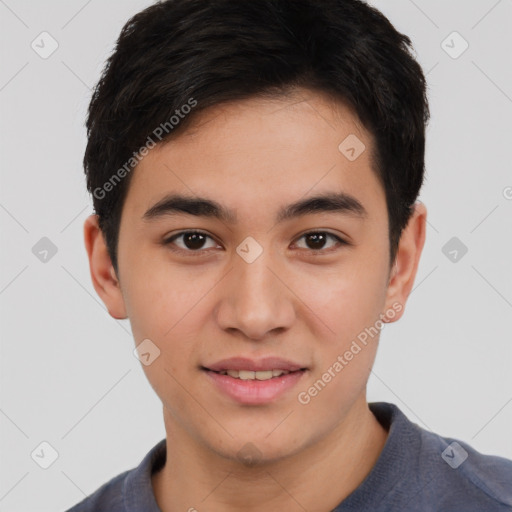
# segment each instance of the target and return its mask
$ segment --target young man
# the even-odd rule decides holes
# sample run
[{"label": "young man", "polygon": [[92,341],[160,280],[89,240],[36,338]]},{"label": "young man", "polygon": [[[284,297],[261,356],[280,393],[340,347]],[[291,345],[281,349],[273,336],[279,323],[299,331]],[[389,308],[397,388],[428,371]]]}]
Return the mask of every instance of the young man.
[{"label": "young man", "polygon": [[425,125],[429,116],[424,75],[409,51],[410,39],[396,31],[383,15],[359,0],[168,0],[149,7],[127,22],[93,96],[87,121],[88,143],[84,163],[96,213],[85,222],[85,239],[94,287],[114,318],[129,318],[145,373],[163,405],[166,437],[151,450],[138,467],[115,477],[71,510],[116,512],[247,511],[512,511],[512,461],[478,453],[468,445],[421,429],[391,403],[366,403],[366,388],[383,324],[400,319],[414,281],[425,238],[426,209],[417,199],[424,176]]}]

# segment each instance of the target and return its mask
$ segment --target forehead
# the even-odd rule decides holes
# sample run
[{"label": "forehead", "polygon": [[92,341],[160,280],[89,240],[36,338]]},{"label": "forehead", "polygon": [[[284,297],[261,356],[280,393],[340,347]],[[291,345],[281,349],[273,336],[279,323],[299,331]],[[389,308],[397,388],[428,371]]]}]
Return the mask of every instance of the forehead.
[{"label": "forehead", "polygon": [[[244,154],[249,155],[254,152],[265,150],[275,151],[278,147],[297,147],[306,135],[314,143],[311,137],[315,132],[315,140],[324,139],[325,143],[319,149],[326,150],[328,145],[337,140],[341,133],[353,134],[362,141],[373,142],[372,134],[365,129],[354,110],[347,104],[324,94],[307,89],[296,89],[275,97],[253,97],[245,100],[229,102],[217,105],[199,113],[189,128],[178,137],[163,143],[161,148],[179,141],[181,146],[200,144],[215,144],[218,153],[243,148]],[[313,147],[309,144],[303,146],[305,150],[311,151]],[[334,149],[338,149],[336,143]]]},{"label": "forehead", "polygon": [[323,95],[307,90],[299,90],[288,96],[276,98],[255,98],[218,105],[200,112],[186,131],[151,150],[135,168],[126,200],[128,207],[136,209],[141,215],[168,192],[178,192],[193,196],[211,197],[235,210],[243,210],[245,205],[247,214],[262,214],[275,204],[277,210],[288,198],[290,203],[308,194],[328,191],[349,193],[360,197],[362,202],[371,200],[371,195],[384,195],[374,172],[372,158],[373,138],[350,108]]}]

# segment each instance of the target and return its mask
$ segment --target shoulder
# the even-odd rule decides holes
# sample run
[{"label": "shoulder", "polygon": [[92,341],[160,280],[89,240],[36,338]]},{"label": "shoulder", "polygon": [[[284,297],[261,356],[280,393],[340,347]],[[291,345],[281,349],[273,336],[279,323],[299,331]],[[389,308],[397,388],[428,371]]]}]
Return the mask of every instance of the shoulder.
[{"label": "shoulder", "polygon": [[443,510],[458,510],[457,506],[463,504],[466,510],[512,511],[512,461],[498,456],[488,455],[481,453],[465,442],[454,438],[445,437],[428,431],[416,426],[419,430],[422,447],[421,451],[423,459],[419,465],[420,473],[429,479],[430,483],[425,482],[426,490],[439,504]]},{"label": "shoulder", "polygon": [[65,512],[125,512],[123,501],[123,487],[126,477],[136,469],[123,472],[101,486],[92,494]]},{"label": "shoulder", "polygon": [[146,512],[158,512],[159,510],[153,491],[151,478],[153,473],[161,469],[166,459],[166,440],[162,439],[145,456],[138,466],[116,476],[101,486],[92,494],[65,512],[138,512],[142,509]]},{"label": "shoulder", "polygon": [[440,510],[448,512],[480,512],[484,510],[491,512],[512,512],[512,461],[498,456],[482,454],[467,443],[455,438],[445,437],[425,429],[408,419],[396,405],[381,403],[376,412],[388,418],[394,432],[394,444],[399,449],[394,452],[395,460],[403,468],[396,486],[396,496],[407,501],[412,510]]}]

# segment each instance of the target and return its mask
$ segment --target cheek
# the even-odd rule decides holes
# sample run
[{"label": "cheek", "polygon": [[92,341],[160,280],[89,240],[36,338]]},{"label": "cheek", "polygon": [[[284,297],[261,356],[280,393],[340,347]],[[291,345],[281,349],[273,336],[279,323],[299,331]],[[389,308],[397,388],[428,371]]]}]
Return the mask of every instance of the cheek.
[{"label": "cheek", "polygon": [[129,271],[123,284],[123,293],[128,314],[136,341],[140,338],[153,338],[164,343],[182,328],[183,324],[195,325],[189,321],[197,310],[196,305],[209,289],[209,280],[204,278],[192,269],[181,269],[171,265],[163,257],[141,258],[133,257],[126,261],[126,267]]},{"label": "cheek", "polygon": [[302,295],[306,298],[305,302],[313,311],[330,329],[325,331],[339,340],[356,335],[364,328],[374,324],[380,313],[384,304],[386,288],[385,283],[385,270],[381,264],[369,265],[363,258],[359,256],[349,263],[341,265],[327,275],[310,276],[303,280]]},{"label": "cheek", "polygon": [[312,378],[315,383],[320,379],[320,388],[327,382],[326,389],[322,391],[323,399],[341,403],[360,392],[366,385],[375,357],[382,325],[381,316],[385,304],[387,271],[386,273],[385,246],[361,251],[349,258],[333,272],[318,281],[308,278],[307,296],[311,301],[308,305],[328,328],[323,329],[322,334],[315,335],[317,350],[316,371]]},{"label": "cheek", "polygon": [[316,364],[307,386],[302,388],[304,400],[308,400],[308,411],[313,415],[324,415],[326,407],[335,408],[339,411],[353,403],[365,388],[375,359],[381,327],[379,316],[384,300],[384,295],[379,289],[380,280],[378,274],[370,275],[367,271],[363,277],[356,271],[343,278],[330,279],[328,290],[313,296],[316,310],[323,323],[329,326],[329,330],[324,329],[323,336],[316,336]]},{"label": "cheek", "polygon": [[136,342],[140,342],[140,339],[149,338],[153,340],[160,346],[167,333],[173,326],[176,322],[175,315],[179,301],[179,297],[176,289],[168,291],[161,281],[155,280],[154,276],[147,276],[147,281],[143,282],[130,283],[125,292],[127,307],[127,312],[130,319],[133,334]]},{"label": "cheek", "polygon": [[169,265],[153,265],[149,270],[137,272],[137,267],[133,265],[133,279],[126,283],[125,291],[127,308],[136,345],[147,339],[154,343],[159,351],[158,357],[149,366],[143,365],[143,369],[151,385],[162,401],[169,401],[169,407],[186,409],[187,405],[183,403],[183,391],[179,385],[190,379],[191,366],[197,365],[201,354],[203,331],[208,322],[211,309],[207,295],[215,283],[212,275],[201,276],[188,269],[177,270]]},{"label": "cheek", "polygon": [[125,290],[127,309],[136,345],[149,338],[158,350],[158,356],[148,365],[142,364],[142,368],[150,384],[171,414],[181,415],[192,406],[187,401],[188,394],[181,388],[190,378],[191,365],[196,359],[197,341],[200,337],[200,328],[204,321],[200,316],[205,314],[200,298],[209,290],[208,286],[182,272],[174,272],[154,265],[149,269],[143,265],[137,273],[137,266],[132,266],[132,281],[126,281]]}]

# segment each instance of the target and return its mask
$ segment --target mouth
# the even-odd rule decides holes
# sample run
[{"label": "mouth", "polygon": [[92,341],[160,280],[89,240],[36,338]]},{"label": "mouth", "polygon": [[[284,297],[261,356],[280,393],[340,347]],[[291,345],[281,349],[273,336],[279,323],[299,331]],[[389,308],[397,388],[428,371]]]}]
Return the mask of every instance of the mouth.
[{"label": "mouth", "polygon": [[293,362],[278,358],[267,358],[259,361],[243,358],[232,358],[207,366],[200,366],[200,368],[207,377],[217,391],[239,403],[249,405],[258,405],[275,402],[288,391],[295,387],[307,372],[308,368]]},{"label": "mouth", "polygon": [[291,372],[308,369],[305,366],[290,360],[284,359],[280,357],[268,356],[257,360],[245,357],[233,357],[221,360],[214,363],[202,366],[204,369],[219,373],[224,372],[238,372],[240,375],[229,375],[237,378],[242,374],[242,379],[256,378],[253,374],[267,372],[266,374],[261,376],[265,378],[270,378],[268,372]]},{"label": "mouth", "polygon": [[204,371],[210,371],[219,375],[225,375],[237,379],[246,381],[250,380],[265,381],[293,373],[302,372],[306,371],[306,368],[301,368],[297,370],[291,371],[279,369],[274,369],[261,371],[239,370],[232,369],[228,370],[215,371],[205,367],[201,367]]}]

